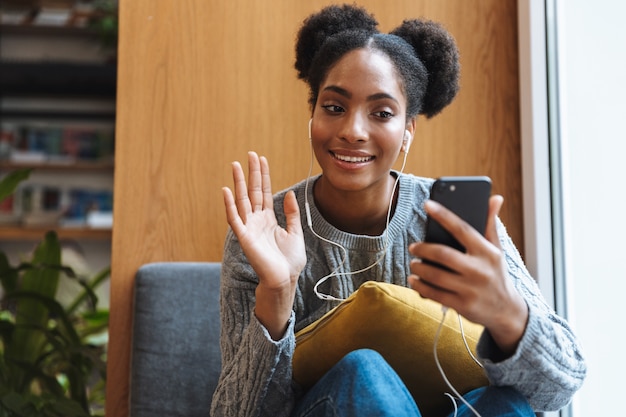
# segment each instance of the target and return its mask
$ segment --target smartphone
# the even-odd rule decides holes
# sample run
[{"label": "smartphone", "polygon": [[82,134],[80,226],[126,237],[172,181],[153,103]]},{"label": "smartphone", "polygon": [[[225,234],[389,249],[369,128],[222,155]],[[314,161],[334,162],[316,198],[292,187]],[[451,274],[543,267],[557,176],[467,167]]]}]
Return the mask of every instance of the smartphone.
[{"label": "smartphone", "polygon": [[[431,188],[430,199],[438,202],[456,214],[482,234],[485,233],[488,211],[489,199],[491,192],[491,179],[486,176],[462,176],[458,177],[443,177],[436,179]],[[429,217],[426,226],[425,242],[445,244],[465,253],[465,248],[446,230],[438,223]]]}]

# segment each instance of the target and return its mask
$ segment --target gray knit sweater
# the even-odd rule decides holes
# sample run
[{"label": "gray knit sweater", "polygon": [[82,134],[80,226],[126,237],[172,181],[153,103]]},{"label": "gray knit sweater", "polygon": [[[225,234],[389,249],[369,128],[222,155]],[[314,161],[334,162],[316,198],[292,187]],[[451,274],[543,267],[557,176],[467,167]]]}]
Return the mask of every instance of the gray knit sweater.
[{"label": "gray knit sweater", "polygon": [[[300,276],[291,319],[284,337],[274,342],[254,315],[255,291],[258,279],[248,263],[234,234],[229,230],[225,243],[221,282],[221,344],[223,370],[213,399],[211,416],[288,416],[301,391],[292,380],[291,364],[296,332],[319,318],[338,303],[320,300],[314,293],[314,284],[335,269],[341,261],[343,252],[337,247],[318,239],[307,226],[305,211],[305,182],[289,188],[295,191],[300,209],[306,247],[307,263]],[[559,409],[568,403],[574,393],[581,385],[586,373],[586,366],[576,339],[567,323],[547,305],[501,222],[498,232],[508,265],[509,276],[528,304],[529,318],[525,333],[514,355],[500,361],[501,354],[488,333],[484,332],[479,342],[477,350],[491,384],[502,386],[512,386],[525,395],[536,411]],[[367,280],[383,281],[406,286],[409,273],[409,243],[423,240],[426,217],[423,206],[433,180],[400,173],[398,203],[388,227],[389,246],[382,262],[363,273],[330,279],[321,286],[320,291],[344,299]],[[373,264],[386,245],[385,235],[374,237],[345,233],[327,223],[315,207],[311,185],[308,198],[314,231],[325,238],[341,244],[349,253],[343,271],[356,271]],[[285,190],[275,195],[274,206],[279,225],[286,225],[283,209]],[[318,178],[311,178],[311,184]]]}]

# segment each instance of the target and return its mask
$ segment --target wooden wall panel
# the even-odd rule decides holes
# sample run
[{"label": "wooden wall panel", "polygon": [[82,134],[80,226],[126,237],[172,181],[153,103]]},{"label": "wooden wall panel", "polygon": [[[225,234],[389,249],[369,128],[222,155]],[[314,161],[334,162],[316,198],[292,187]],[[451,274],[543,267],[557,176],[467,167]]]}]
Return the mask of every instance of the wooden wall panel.
[{"label": "wooden wall panel", "polygon": [[[133,278],[138,266],[151,261],[220,261],[226,226],[220,188],[231,184],[230,161],[245,160],[248,149],[268,156],[275,192],[305,177],[309,166],[307,90],[293,69],[295,35],[302,19],[329,1],[275,0],[271,2],[200,0],[120,0],[120,24],[114,224],[113,238],[109,358],[107,392],[107,416],[127,416],[132,290]],[[404,18],[423,16],[443,23],[457,39],[461,55],[462,72],[461,91],[453,104],[433,120],[419,119],[418,128],[406,170],[424,176],[483,174],[492,176],[496,191],[506,196],[502,216],[516,244],[522,248],[521,187],[517,67],[516,2],[512,0],[397,0],[392,3],[380,0],[362,0],[361,4],[375,13],[383,30],[390,30]]]}]

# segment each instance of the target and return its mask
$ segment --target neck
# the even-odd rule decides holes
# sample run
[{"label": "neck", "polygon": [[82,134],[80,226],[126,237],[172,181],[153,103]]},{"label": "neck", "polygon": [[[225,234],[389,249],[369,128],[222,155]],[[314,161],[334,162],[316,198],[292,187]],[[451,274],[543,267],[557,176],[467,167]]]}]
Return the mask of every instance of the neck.
[{"label": "neck", "polygon": [[[380,185],[367,190],[353,191],[344,191],[335,189],[322,177],[315,182],[313,192],[316,205],[323,218],[338,229],[353,234],[376,236],[382,235],[386,228],[390,201],[396,179],[391,173],[386,181],[381,181]],[[391,216],[396,205],[398,193],[397,189],[393,196]]]}]

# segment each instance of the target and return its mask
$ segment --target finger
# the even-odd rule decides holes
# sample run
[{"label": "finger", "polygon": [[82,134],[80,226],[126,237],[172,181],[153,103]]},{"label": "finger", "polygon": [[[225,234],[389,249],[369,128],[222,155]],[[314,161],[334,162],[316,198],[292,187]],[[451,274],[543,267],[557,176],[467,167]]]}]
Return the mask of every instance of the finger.
[{"label": "finger", "polygon": [[[410,269],[413,274],[420,277],[423,281],[440,290],[454,293],[458,292],[464,285],[458,273],[440,266],[444,264],[435,265],[425,260],[426,258],[420,260],[413,259],[410,263]],[[457,251],[453,251],[456,252],[452,256],[462,255]],[[435,245],[443,248],[445,246],[439,245]]]},{"label": "finger", "polygon": [[495,195],[490,198],[489,203],[489,211],[486,229],[485,236],[489,241],[499,249],[501,249],[501,245],[497,231],[497,218],[498,216],[504,201],[503,197],[500,195]]},{"label": "finger", "polygon": [[295,233],[296,234],[303,234],[302,229],[299,207],[297,201],[294,191],[289,191],[286,195],[284,201],[284,210],[286,218],[286,229],[289,234]]},{"label": "finger", "polygon": [[254,152],[248,152],[248,195],[252,210],[257,211],[263,209],[263,192],[262,183],[261,164],[258,155]]},{"label": "finger", "polygon": [[[409,248],[410,253],[423,261],[424,268],[427,265],[433,266],[429,262],[438,264],[454,270],[452,265],[461,262],[460,258],[464,256],[465,254],[449,246],[443,244],[420,242],[415,242],[410,245]],[[421,261],[418,265],[422,267]]]},{"label": "finger", "polygon": [[455,308],[455,307],[459,302],[459,297],[457,294],[438,287],[416,275],[410,275],[408,279],[409,286],[420,294],[421,297],[429,299],[438,302],[442,305]]},{"label": "finger", "polygon": [[262,182],[263,206],[265,208],[273,210],[273,197],[271,185],[270,173],[269,168],[269,164],[266,157],[262,156],[260,159],[260,166]]},{"label": "finger", "polygon": [[234,197],[239,217],[245,221],[248,215],[251,211],[251,207],[248,195],[247,186],[242,168],[239,162],[236,161],[232,163],[232,168],[234,187]]},{"label": "finger", "polygon": [[231,227],[236,235],[239,236],[245,226],[244,225],[238,212],[237,206],[233,195],[231,190],[227,187],[223,187],[222,190],[225,208],[227,220],[228,223]]}]

